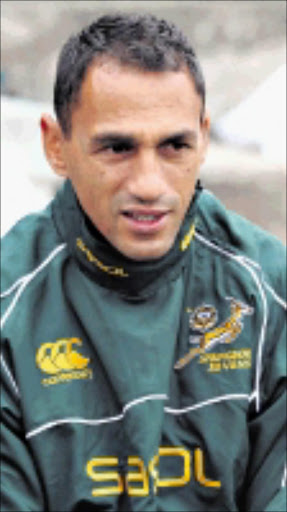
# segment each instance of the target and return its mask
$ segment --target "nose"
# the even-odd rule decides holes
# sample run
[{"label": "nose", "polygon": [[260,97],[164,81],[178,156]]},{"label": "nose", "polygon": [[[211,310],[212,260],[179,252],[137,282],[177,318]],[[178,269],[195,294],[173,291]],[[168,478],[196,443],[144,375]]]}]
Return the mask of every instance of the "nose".
[{"label": "nose", "polygon": [[141,202],[150,203],[154,203],[167,193],[168,188],[162,162],[154,150],[148,149],[138,154],[134,161],[129,175],[128,186],[128,193]]}]

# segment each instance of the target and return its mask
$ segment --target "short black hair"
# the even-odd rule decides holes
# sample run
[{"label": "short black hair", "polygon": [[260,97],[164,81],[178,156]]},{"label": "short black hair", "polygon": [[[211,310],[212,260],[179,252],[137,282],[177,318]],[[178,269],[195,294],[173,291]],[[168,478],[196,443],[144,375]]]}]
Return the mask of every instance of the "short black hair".
[{"label": "short black hair", "polygon": [[114,58],[123,65],[128,65],[138,69],[154,71],[178,70],[185,65],[193,79],[196,90],[202,100],[201,121],[202,121],[205,108],[205,83],[201,67],[194,51],[187,39],[175,25],[152,15],[118,14],[113,14],[100,17],[77,34],[70,37],[63,47],[59,56],[54,89],[54,106],[57,119],[66,138],[71,135],[71,120],[73,108],[79,99],[81,87],[87,71],[98,57],[105,56]]}]

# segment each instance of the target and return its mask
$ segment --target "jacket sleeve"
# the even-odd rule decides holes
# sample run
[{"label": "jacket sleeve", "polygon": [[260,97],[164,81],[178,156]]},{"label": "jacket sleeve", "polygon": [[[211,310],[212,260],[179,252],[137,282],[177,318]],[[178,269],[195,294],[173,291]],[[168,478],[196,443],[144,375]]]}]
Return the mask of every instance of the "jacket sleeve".
[{"label": "jacket sleeve", "polygon": [[2,350],[1,359],[1,481],[1,511],[6,512],[25,512],[29,511],[40,512],[46,510],[43,497],[43,492],[32,453],[25,439],[23,423],[21,411],[21,403],[18,389],[7,360]]},{"label": "jacket sleeve", "polygon": [[262,373],[260,381],[260,412],[255,412],[250,420],[249,427],[250,455],[249,466],[245,485],[244,502],[242,510],[252,512],[286,512],[286,414],[287,410],[286,397],[286,310],[283,300],[281,304],[277,303],[268,309],[268,315],[270,328],[266,332],[265,348],[262,361]]}]

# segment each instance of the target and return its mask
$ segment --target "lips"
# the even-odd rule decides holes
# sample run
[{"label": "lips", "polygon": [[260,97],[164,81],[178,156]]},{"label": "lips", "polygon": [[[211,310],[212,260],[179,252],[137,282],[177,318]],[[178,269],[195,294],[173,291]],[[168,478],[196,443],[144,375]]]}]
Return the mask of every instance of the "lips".
[{"label": "lips", "polygon": [[167,218],[168,211],[153,210],[129,210],[122,213],[129,227],[132,231],[147,234],[151,234],[163,228]]},{"label": "lips", "polygon": [[162,217],[162,216],[166,214],[162,212],[158,213],[147,213],[129,212],[124,212],[124,215],[139,222],[152,222],[157,220]]}]

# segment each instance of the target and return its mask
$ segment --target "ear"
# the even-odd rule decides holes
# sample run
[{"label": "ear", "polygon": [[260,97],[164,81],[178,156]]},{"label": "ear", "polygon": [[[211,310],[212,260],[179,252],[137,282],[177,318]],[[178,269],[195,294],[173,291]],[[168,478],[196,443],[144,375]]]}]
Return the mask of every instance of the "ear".
[{"label": "ear", "polygon": [[209,143],[210,131],[210,118],[208,114],[205,114],[203,120],[202,120],[200,129],[201,131],[201,139],[202,149],[201,154],[202,152],[201,160],[202,164],[205,160],[206,155]]},{"label": "ear", "polygon": [[46,157],[51,167],[52,167],[56,174],[63,177],[67,177],[67,168],[64,156],[63,146],[64,144],[64,136],[60,127],[58,123],[48,114],[43,114],[40,121],[41,133],[43,146]]}]

